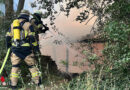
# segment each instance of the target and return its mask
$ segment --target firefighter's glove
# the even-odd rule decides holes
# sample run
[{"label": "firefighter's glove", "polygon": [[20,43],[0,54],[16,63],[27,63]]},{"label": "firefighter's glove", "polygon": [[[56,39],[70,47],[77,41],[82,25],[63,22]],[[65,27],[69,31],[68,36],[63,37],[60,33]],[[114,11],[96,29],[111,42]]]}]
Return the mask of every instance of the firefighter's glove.
[{"label": "firefighter's glove", "polygon": [[43,25],[46,31],[50,29],[45,25]]},{"label": "firefighter's glove", "polygon": [[6,47],[9,48],[11,47],[11,37],[10,36],[6,36]]},{"label": "firefighter's glove", "polygon": [[47,30],[46,29],[42,29],[42,33],[45,33]]}]

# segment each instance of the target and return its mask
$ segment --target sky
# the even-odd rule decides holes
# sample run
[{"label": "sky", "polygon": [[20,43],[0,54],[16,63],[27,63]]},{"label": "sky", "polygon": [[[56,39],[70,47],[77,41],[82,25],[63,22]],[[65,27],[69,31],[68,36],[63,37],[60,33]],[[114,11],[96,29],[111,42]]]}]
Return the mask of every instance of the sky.
[{"label": "sky", "polygon": [[[74,41],[79,39],[89,33],[90,33],[90,30],[94,21],[95,21],[95,18],[90,21],[86,26],[84,21],[84,23],[81,23],[77,22],[73,19],[75,19],[78,14],[79,14],[80,10],[73,9],[73,11],[72,9],[69,17],[66,17],[64,14],[66,13],[62,13],[58,15],[57,15],[56,19],[57,18],[55,21],[55,23],[60,32],[62,33],[71,40],[73,41],[74,39]],[[31,7],[30,3],[34,1],[35,0],[25,0],[24,10],[25,9],[26,9],[30,11],[32,13],[38,9],[35,8],[31,8]],[[14,0],[14,10],[16,11],[18,5],[18,1],[20,0]],[[44,24],[46,24],[50,27],[48,18],[47,20],[43,20]],[[4,5],[0,5],[1,6],[0,10],[3,9],[1,10],[5,11],[5,7]],[[56,7],[57,9],[60,7]],[[50,29],[51,31],[51,28]]]}]

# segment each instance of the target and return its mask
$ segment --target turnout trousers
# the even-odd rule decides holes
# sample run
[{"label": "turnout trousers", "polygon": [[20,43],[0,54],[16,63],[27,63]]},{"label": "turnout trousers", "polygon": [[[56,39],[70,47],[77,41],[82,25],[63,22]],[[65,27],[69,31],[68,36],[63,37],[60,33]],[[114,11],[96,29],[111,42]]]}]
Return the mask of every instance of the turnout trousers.
[{"label": "turnout trousers", "polygon": [[[13,53],[11,53],[11,59],[12,67],[10,77],[12,87],[13,86],[17,86],[19,74],[19,69],[20,71],[19,66],[20,62],[23,61],[23,60],[22,60],[17,56]],[[27,56],[26,57],[24,60],[26,64],[28,65],[30,73],[31,73],[32,77],[32,79],[37,86],[40,82],[40,79],[38,67],[37,69],[35,65],[36,64],[35,57],[34,59],[34,54],[32,53]]]}]

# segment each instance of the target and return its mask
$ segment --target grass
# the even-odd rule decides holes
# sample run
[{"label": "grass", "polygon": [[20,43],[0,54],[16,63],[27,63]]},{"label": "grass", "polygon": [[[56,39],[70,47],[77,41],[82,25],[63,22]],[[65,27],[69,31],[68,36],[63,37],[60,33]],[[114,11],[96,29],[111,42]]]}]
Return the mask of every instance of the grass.
[{"label": "grass", "polygon": [[[129,74],[125,76],[119,77],[115,75],[114,76],[111,72],[107,73],[104,72],[104,67],[101,67],[99,71],[98,72],[92,71],[83,73],[79,75],[71,80],[70,81],[64,78],[56,69],[56,67],[49,67],[54,65],[51,61],[51,64],[45,64],[47,65],[41,68],[41,69],[45,71],[42,71],[42,85],[41,85],[43,90],[130,90],[130,76]],[[22,88],[18,90],[35,90],[35,85],[32,83],[30,83],[30,76],[28,77],[21,76],[19,79],[20,83],[19,83]],[[2,87],[1,85],[0,90],[9,90],[5,87]],[[48,58],[47,60],[49,60]],[[115,70],[114,72],[116,72]],[[119,74],[121,74],[120,72]]]},{"label": "grass", "polygon": [[[130,84],[129,77],[123,80],[117,79],[119,78],[114,77],[114,75],[110,74],[109,78],[105,78],[104,80],[103,73],[103,67],[99,70],[101,71],[97,74],[95,74],[95,73],[91,71],[91,72],[82,73],[82,74],[76,77],[69,81],[60,76],[60,77],[54,74],[51,74],[48,70],[47,74],[49,76],[45,79],[43,79],[42,89],[45,90],[130,90]],[[19,90],[36,90],[34,84],[30,83],[31,84],[26,84]],[[5,88],[1,89],[0,90],[5,90]]]}]

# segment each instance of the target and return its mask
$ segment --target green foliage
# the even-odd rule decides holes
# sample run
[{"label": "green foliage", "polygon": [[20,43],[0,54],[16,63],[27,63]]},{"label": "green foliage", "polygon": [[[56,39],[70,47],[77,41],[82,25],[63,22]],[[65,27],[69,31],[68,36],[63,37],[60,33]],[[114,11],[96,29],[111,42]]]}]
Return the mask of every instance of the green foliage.
[{"label": "green foliage", "polygon": [[3,16],[3,12],[0,11],[0,16]]},{"label": "green foliage", "polygon": [[117,21],[111,21],[107,23],[105,29],[104,28],[105,36],[108,40],[108,41],[104,50],[105,63],[107,64],[108,71],[111,71],[111,73],[115,74],[113,75],[120,79],[124,80],[124,78],[128,77],[128,76],[130,72],[129,73],[130,59],[130,44],[129,40],[130,40],[129,38],[130,34],[130,26],[124,23],[125,22]]},{"label": "green foliage", "polygon": [[[0,20],[0,66],[1,66],[5,57],[6,53],[7,52],[5,39],[6,33],[8,30],[10,26],[11,20],[7,20],[3,17],[1,17]],[[9,76],[10,71],[11,67],[10,58],[9,58],[4,68],[6,72],[8,75]],[[5,72],[2,72],[3,75]],[[6,79],[9,81],[9,78]]]},{"label": "green foliage", "polygon": [[3,60],[4,57],[7,49],[6,48],[5,37],[6,33],[9,28],[9,25],[10,21],[4,21],[5,19],[4,18],[0,18],[1,19],[0,22],[0,47],[1,45],[0,50],[0,60]]},{"label": "green foliage", "polygon": [[0,0],[0,3],[5,3],[5,0]]},{"label": "green foliage", "polygon": [[120,2],[116,2],[116,1],[110,6],[105,10],[110,13],[111,13],[111,20],[109,20],[106,24],[104,28],[105,38],[109,39],[108,40],[108,42],[105,49],[104,48],[104,53],[106,57],[106,60],[110,61],[113,68],[118,68],[119,70],[119,67],[126,68],[128,68],[130,66],[129,62],[130,63],[130,36],[129,38],[130,34],[130,24],[129,19],[130,21],[129,16],[130,11],[129,9],[130,3],[127,2],[127,0],[120,0]]},{"label": "green foliage", "polygon": [[105,12],[111,15],[111,19],[112,18],[115,20],[120,20],[128,22],[130,22],[130,18],[129,20],[130,16],[130,1],[128,0],[121,0],[117,1],[115,0],[115,1],[112,5],[108,6]]},{"label": "green foliage", "polygon": [[130,83],[128,79],[129,78],[125,78],[124,80],[117,79],[119,78],[113,77],[111,74],[110,78],[106,78],[105,81],[102,76],[103,73],[101,72],[96,78],[95,75],[91,72],[86,72],[88,73],[84,73],[77,77],[72,79],[70,82],[62,84],[62,83],[59,85],[55,85],[50,89],[55,90],[128,90],[130,87],[129,85]]},{"label": "green foliage", "polygon": [[88,61],[89,61],[90,65],[89,63],[89,67],[91,65],[95,65],[93,66],[98,67],[99,65],[98,61],[102,59],[101,58],[95,54],[93,53],[89,53],[92,51],[86,50],[88,51],[84,50],[82,53],[86,56],[85,62]]},{"label": "green foliage", "polygon": [[129,66],[130,68],[130,21],[129,17],[130,9],[129,11],[130,2],[129,4],[127,0],[121,0],[118,2],[115,1],[111,6],[110,4],[106,10],[107,14],[111,15],[110,16],[110,18],[104,22],[107,22],[104,24],[103,31],[105,39],[109,40],[108,41],[106,44],[106,46],[103,52],[104,54],[104,63],[107,64],[105,68],[105,72],[106,72],[110,73],[108,75],[111,73],[114,75],[112,76],[117,78],[115,79],[119,79],[123,81],[124,82],[119,81],[121,82],[118,81],[118,85],[120,83],[126,83],[125,80],[128,81],[130,77],[129,74],[130,74],[129,70],[130,72]]},{"label": "green foliage", "polygon": [[130,25],[128,25],[120,21],[109,21],[106,25],[105,29],[103,30],[105,31],[107,35],[107,39],[111,40],[115,42],[119,42],[122,43],[120,42],[125,43],[129,43],[127,41],[129,40],[130,30]]}]

